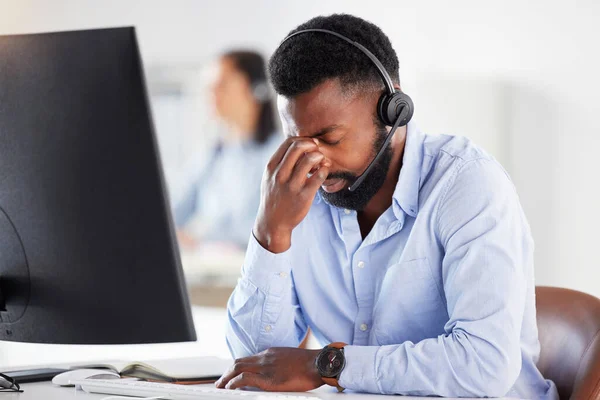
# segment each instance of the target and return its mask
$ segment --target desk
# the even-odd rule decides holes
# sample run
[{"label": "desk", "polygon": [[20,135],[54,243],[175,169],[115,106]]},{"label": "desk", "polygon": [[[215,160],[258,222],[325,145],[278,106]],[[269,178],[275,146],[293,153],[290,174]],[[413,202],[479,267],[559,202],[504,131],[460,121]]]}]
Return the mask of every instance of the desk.
[{"label": "desk", "polygon": [[[69,400],[73,399],[82,400],[100,400],[110,395],[103,394],[89,394],[82,391],[78,391],[74,388],[69,388],[57,387],[48,382],[22,384],[23,393],[1,393],[2,399],[9,400]],[[325,386],[314,391],[322,400],[390,400],[390,396],[356,393],[337,393],[336,389]],[[419,399],[419,397],[410,397],[398,396],[399,400]],[[431,400],[431,397],[426,398]],[[462,400],[468,400],[464,398]],[[509,398],[503,398],[505,400]]]},{"label": "desk", "polygon": [[[51,365],[65,363],[83,363],[111,359],[141,360],[173,358],[180,358],[203,355],[211,355],[226,358],[229,354],[225,341],[225,325],[226,317],[225,310],[199,307],[193,307],[193,314],[198,338],[198,342],[184,343],[108,346],[84,346],[50,345],[23,343],[0,342],[0,365],[4,371],[11,370],[33,368],[43,365]],[[109,396],[102,394],[90,394],[70,388],[57,387],[48,382],[22,384],[23,393],[16,393],[6,392],[0,393],[0,400],[68,400],[72,399],[85,400],[99,400]],[[322,387],[316,391],[320,398],[327,400],[385,400],[390,398],[377,395],[349,393],[338,394],[334,388]],[[417,399],[417,397],[398,397],[399,400]],[[317,348],[316,344],[310,348]]]}]

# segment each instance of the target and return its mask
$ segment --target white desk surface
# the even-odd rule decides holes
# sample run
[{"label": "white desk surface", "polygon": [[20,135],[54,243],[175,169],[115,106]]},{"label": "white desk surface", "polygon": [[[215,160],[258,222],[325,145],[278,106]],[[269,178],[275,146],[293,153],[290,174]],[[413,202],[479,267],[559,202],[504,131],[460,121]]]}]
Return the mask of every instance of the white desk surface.
[{"label": "white desk surface", "polygon": [[[41,382],[37,383],[22,384],[23,393],[14,393],[4,392],[0,394],[1,398],[7,400],[69,400],[73,399],[86,400],[99,400],[109,396],[105,394],[89,394],[75,388],[57,387],[48,382]],[[357,393],[338,393],[336,389],[324,386],[312,392],[320,398],[324,400],[378,400],[389,399],[391,396]],[[416,397],[398,396],[398,399],[405,400],[418,399],[421,397]],[[304,393],[298,393],[298,395],[307,395]],[[464,398],[462,400],[469,400]]]}]

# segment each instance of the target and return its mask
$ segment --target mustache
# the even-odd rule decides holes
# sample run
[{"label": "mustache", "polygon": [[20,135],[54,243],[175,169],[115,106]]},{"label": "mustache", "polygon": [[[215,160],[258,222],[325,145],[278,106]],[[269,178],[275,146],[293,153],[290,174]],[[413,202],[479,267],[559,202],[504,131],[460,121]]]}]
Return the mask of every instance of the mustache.
[{"label": "mustache", "polygon": [[326,179],[328,180],[331,179],[342,179],[347,181],[351,184],[359,178],[355,175],[349,172],[344,171],[340,171],[338,172],[333,172],[328,175]]}]

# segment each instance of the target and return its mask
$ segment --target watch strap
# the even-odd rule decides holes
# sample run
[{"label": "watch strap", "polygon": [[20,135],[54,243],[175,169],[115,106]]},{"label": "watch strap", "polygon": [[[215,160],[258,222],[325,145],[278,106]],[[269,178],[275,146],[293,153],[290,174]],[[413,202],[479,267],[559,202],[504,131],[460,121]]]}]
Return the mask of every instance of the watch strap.
[{"label": "watch strap", "polygon": [[[331,386],[336,387],[339,392],[341,392],[345,390],[345,388],[344,388],[339,385],[338,377],[333,377],[329,378],[325,377],[322,377],[323,382],[328,385]],[[334,342],[325,347],[340,349],[343,349],[348,344],[341,342]]]},{"label": "watch strap", "polygon": [[337,388],[338,392],[342,392],[346,389],[340,386],[337,378],[330,378],[322,377],[323,382],[326,384]]}]

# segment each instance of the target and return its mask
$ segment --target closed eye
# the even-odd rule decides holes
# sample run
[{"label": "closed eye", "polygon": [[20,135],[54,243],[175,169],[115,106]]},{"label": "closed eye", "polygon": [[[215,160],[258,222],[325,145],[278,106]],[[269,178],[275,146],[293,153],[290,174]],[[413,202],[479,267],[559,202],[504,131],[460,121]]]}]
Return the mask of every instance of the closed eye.
[{"label": "closed eye", "polygon": [[329,145],[331,146],[339,144],[342,141],[343,137],[337,140],[326,140],[322,138],[319,139],[321,142],[327,145]]}]

